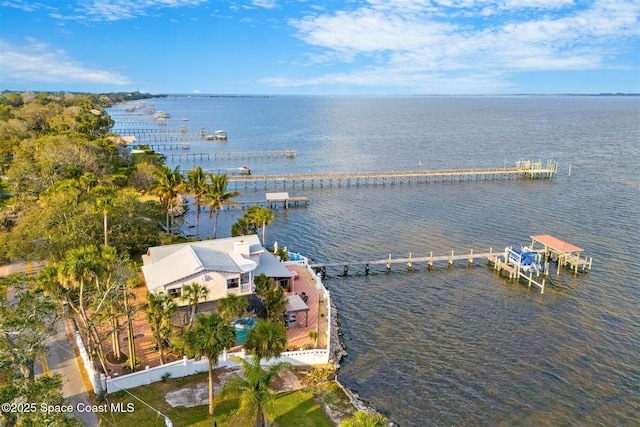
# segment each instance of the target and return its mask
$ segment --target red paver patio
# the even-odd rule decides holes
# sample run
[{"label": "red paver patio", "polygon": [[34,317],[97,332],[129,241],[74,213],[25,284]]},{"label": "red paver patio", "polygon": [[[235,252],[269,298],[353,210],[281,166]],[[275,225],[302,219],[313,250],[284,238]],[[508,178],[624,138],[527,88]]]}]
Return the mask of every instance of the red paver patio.
[{"label": "red paver patio", "polygon": [[[327,341],[320,335],[327,332],[325,327],[318,328],[318,315],[319,301],[324,299],[321,292],[317,291],[315,281],[310,273],[304,267],[294,266],[286,266],[289,270],[296,273],[292,290],[288,295],[307,293],[308,299],[306,303],[309,308],[308,315],[308,323],[305,327],[305,312],[296,313],[296,325],[287,329],[288,346],[290,350],[298,350],[305,347],[314,345],[314,340],[310,338],[309,331],[319,332],[319,344]],[[153,337],[150,326],[147,320],[146,312],[139,307],[146,302],[147,291],[146,286],[142,285],[133,290],[135,297],[135,303],[137,310],[133,318],[133,325],[135,338],[136,354],[141,363],[143,369],[147,366],[154,367],[160,365],[158,351],[153,348]],[[113,376],[127,374],[128,370],[124,364],[108,364],[109,371],[108,375]],[[127,352],[127,334],[123,331],[120,335],[120,344],[123,352]],[[178,355],[165,350],[165,363],[180,359]],[[111,340],[106,340],[103,344],[103,349],[106,354],[111,351]],[[230,351],[238,351],[242,346],[236,346]]]}]

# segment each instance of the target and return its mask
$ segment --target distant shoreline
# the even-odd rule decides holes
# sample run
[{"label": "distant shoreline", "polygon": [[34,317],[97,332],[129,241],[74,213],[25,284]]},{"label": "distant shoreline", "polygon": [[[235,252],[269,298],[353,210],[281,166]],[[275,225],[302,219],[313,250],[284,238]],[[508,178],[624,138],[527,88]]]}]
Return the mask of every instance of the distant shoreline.
[{"label": "distant shoreline", "polygon": [[312,97],[362,97],[366,98],[385,97],[400,97],[404,96],[409,97],[640,97],[640,93],[551,93],[545,94],[529,93],[507,94],[493,94],[489,93],[487,94],[369,94],[365,95],[361,94],[162,94],[157,96],[162,97],[199,98],[259,98],[294,97],[314,96]]}]

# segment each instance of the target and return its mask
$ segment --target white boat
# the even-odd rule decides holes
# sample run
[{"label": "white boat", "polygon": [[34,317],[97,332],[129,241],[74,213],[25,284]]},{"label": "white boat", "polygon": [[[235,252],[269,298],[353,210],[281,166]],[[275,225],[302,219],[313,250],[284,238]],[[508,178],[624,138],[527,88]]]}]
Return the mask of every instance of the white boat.
[{"label": "white boat", "polygon": [[154,114],[154,118],[157,119],[166,119],[171,117],[171,115],[170,114],[163,111],[158,111]]},{"label": "white boat", "polygon": [[204,135],[204,139],[207,140],[226,140],[228,139],[228,135],[226,131],[222,130],[218,130],[213,133],[215,134],[210,134]]},{"label": "white boat", "polygon": [[519,266],[522,272],[538,272],[542,269],[540,265],[541,256],[538,252],[531,250],[531,249],[516,242],[513,242],[508,244],[505,250],[505,256],[507,264]]}]

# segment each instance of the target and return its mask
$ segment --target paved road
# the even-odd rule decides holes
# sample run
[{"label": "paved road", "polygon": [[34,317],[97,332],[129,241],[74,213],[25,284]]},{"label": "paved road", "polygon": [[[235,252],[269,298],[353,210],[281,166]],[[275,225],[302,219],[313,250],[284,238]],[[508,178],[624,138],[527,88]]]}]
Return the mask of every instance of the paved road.
[{"label": "paved road", "polygon": [[[70,404],[77,408],[79,404],[89,405],[90,403],[78,364],[78,359],[73,349],[73,345],[67,337],[64,321],[59,320],[56,326],[56,334],[47,341],[48,353],[44,368],[41,363],[36,363],[35,374],[40,376],[46,370],[59,373],[62,377],[63,384],[62,391],[63,396],[69,400]],[[14,263],[0,267],[0,277],[16,272],[35,274],[43,268],[46,263],[40,262],[29,265],[25,263]],[[98,426],[98,420],[94,413],[74,411],[74,415],[81,420],[86,427],[93,427]],[[14,298],[13,289],[9,288],[7,294],[7,300],[12,302]]]},{"label": "paved road", "polygon": [[[90,405],[90,403],[81,374],[76,355],[71,342],[67,338],[64,322],[61,319],[56,326],[57,331],[56,335],[50,338],[47,344],[49,351],[46,363],[50,372],[58,372],[62,377],[63,384],[62,391],[63,396],[69,400],[70,404],[77,408],[78,404]],[[98,420],[94,413],[88,412],[80,412],[74,411],[74,415],[81,420],[86,427],[94,427],[98,425]],[[40,363],[35,366],[36,375],[43,374],[43,367]]]}]

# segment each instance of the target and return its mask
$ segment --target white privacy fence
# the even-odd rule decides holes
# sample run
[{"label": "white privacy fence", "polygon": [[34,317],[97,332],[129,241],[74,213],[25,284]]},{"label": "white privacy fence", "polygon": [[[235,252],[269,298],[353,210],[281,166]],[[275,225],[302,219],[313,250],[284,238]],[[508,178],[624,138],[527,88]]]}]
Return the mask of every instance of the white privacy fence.
[{"label": "white privacy fence", "polygon": [[[96,394],[103,390],[107,393],[112,393],[122,389],[128,389],[157,382],[167,377],[174,378],[184,377],[208,370],[208,360],[204,358],[197,360],[187,358],[160,366],[154,367],[147,366],[144,370],[120,376],[108,377],[103,374],[98,378],[88,357],[82,357]],[[318,319],[318,321],[327,321],[327,348],[283,352],[280,357],[261,361],[261,365],[269,365],[279,362],[288,362],[295,366],[317,365],[326,364],[330,361],[331,321],[332,313],[330,301],[330,294],[322,283],[320,277],[308,266],[308,259],[298,254],[294,254],[294,260],[284,263],[305,268],[312,276],[316,283],[316,287],[324,296],[324,302],[327,306],[327,317]],[[217,367],[237,368],[241,365],[232,359],[232,356],[245,357],[245,352],[243,348],[240,352],[230,353],[224,352],[218,360]],[[82,356],[84,347],[78,333],[77,340]]]},{"label": "white privacy fence", "polygon": [[[103,373],[100,378],[101,385],[107,393],[112,393],[122,389],[128,389],[161,381],[163,377],[178,378],[208,371],[208,360],[204,358],[197,360],[185,357],[181,360],[152,368],[147,366],[144,370],[121,376],[106,377]],[[269,365],[279,362],[288,362],[295,366],[326,364],[329,359],[327,349],[315,349],[311,350],[283,352],[280,357],[261,361],[261,365]],[[220,358],[216,367],[221,368],[238,368],[241,364],[231,359],[234,356],[246,358],[244,350],[233,353],[224,353]]]}]

